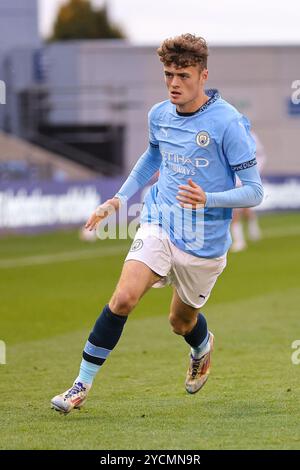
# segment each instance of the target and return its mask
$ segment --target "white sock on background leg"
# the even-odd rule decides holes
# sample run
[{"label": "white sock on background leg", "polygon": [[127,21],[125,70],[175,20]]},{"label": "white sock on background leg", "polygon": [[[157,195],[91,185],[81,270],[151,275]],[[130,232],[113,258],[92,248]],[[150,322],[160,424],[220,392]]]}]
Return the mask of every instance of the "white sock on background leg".
[{"label": "white sock on background leg", "polygon": [[259,226],[258,221],[256,217],[252,218],[248,221],[248,235],[250,240],[255,241],[261,239],[261,231]]},{"label": "white sock on background leg", "polygon": [[231,251],[240,251],[246,248],[246,242],[244,237],[243,226],[241,222],[233,222],[231,226],[231,232],[233,240],[233,245],[232,243]]}]

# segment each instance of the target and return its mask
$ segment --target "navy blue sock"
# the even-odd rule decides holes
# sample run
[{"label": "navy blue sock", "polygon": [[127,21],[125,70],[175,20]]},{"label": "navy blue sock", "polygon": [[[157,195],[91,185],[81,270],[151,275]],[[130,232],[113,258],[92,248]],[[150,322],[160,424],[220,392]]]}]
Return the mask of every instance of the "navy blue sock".
[{"label": "navy blue sock", "polygon": [[119,340],[128,316],[122,316],[114,314],[110,309],[108,305],[106,305],[101,314],[97,320],[85,346],[83,353],[83,359],[88,362],[101,366],[105,361],[108,356]]},{"label": "navy blue sock", "polygon": [[196,325],[194,327],[191,332],[184,336],[185,341],[193,348],[195,349],[207,342],[209,337],[208,333],[207,324],[206,320],[203,314],[199,313],[198,316]]}]

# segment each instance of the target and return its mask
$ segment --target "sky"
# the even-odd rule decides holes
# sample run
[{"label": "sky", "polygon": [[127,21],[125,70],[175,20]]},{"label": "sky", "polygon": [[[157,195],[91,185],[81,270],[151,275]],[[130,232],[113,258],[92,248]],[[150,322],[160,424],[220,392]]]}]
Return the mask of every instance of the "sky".
[{"label": "sky", "polygon": [[[176,0],[106,0],[111,19],[122,27],[130,41],[135,44],[158,44],[165,38],[188,32],[203,36],[211,44],[227,45],[238,44],[296,44],[300,45],[300,0]],[[66,3],[66,0],[38,0],[39,8],[39,28],[43,37],[49,36],[54,19],[61,4]],[[102,0],[92,0],[93,5],[101,7],[105,1]]]}]

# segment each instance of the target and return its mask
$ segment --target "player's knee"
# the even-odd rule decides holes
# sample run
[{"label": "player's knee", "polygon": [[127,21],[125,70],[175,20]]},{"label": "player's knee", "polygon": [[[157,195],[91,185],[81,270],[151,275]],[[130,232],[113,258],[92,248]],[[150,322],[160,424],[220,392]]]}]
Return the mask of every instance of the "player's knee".
[{"label": "player's knee", "polygon": [[110,302],[110,307],[112,311],[118,314],[128,315],[133,309],[137,303],[138,299],[134,293],[129,291],[117,291],[113,296]]},{"label": "player's knee", "polygon": [[176,334],[184,336],[190,332],[191,330],[191,323],[185,321],[172,313],[170,313],[169,317],[169,321],[173,331]]}]

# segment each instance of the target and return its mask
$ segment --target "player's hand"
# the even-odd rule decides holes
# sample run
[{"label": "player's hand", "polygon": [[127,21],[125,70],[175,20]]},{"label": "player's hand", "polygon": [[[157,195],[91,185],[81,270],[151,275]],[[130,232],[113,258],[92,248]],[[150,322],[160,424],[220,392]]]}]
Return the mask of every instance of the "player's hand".
[{"label": "player's hand", "polygon": [[120,200],[117,198],[112,198],[97,207],[88,220],[85,225],[85,228],[91,231],[95,228],[97,224],[116,211],[120,206]]},{"label": "player's hand", "polygon": [[193,182],[191,178],[188,181],[188,185],[179,185],[179,189],[178,194],[176,197],[180,202],[181,207],[185,208],[185,207],[189,208],[198,209],[204,206],[206,202],[206,195],[202,188],[194,182]]}]

